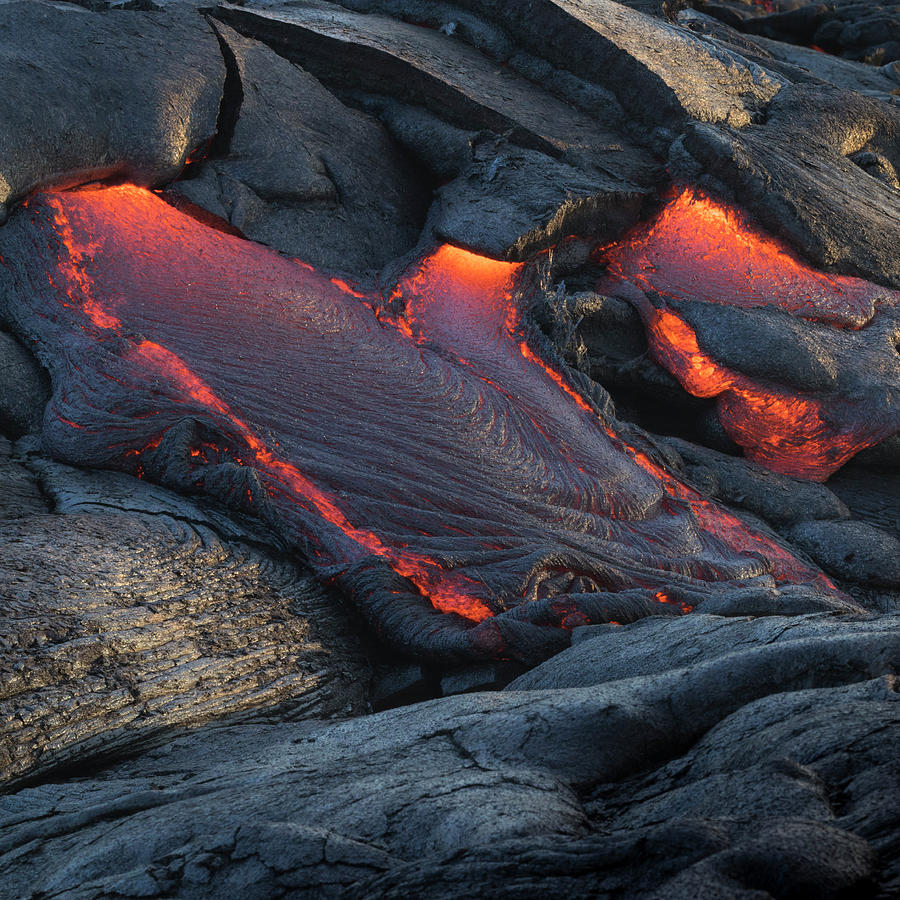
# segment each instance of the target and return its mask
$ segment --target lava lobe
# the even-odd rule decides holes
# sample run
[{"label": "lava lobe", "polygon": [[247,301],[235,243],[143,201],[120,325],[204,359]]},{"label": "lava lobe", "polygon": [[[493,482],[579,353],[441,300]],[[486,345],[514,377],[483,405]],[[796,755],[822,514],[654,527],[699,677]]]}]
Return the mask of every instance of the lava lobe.
[{"label": "lava lobe", "polygon": [[875,415],[872,404],[833,390],[826,395],[779,385],[777,368],[767,380],[738,371],[716,359],[716,348],[703,347],[695,330],[678,309],[684,302],[715,304],[757,311],[761,315],[774,308],[810,323],[808,329],[858,330],[870,324],[880,308],[900,305],[900,293],[858,278],[821,272],[806,264],[784,244],[758,230],[741,213],[691,188],[683,189],[650,221],[639,226],[619,242],[599,249],[596,256],[607,268],[599,292],[622,296],[636,307],[645,325],[651,354],[695,397],[717,398],[717,413],[724,430],[754,460],[778,472],[812,480],[824,480],[863,448],[872,446],[900,428],[896,415]]},{"label": "lava lobe", "polygon": [[590,622],[629,621],[652,612],[683,613],[715,593],[754,585],[799,584],[832,594],[828,579],[677,480],[645,437],[607,418],[558,363],[523,314],[529,282],[525,265],[490,260],[451,246],[438,247],[415,264],[383,295],[362,290],[266,248],[196,222],[149,191],[126,185],[37,195],[5,226],[7,255],[0,276],[7,311],[52,374],[53,396],[45,418],[45,439],[54,454],[74,463],[122,469],[185,490],[205,493],[268,521],[327,580],[337,580],[383,637],[411,652],[447,659],[506,656],[534,659],[558,649],[569,628]]}]

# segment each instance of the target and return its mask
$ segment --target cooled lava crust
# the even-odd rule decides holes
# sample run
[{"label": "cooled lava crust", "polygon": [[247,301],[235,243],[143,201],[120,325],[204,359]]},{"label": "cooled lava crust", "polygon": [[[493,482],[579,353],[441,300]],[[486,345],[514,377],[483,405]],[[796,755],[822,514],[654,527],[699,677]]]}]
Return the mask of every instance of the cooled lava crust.
[{"label": "cooled lava crust", "polygon": [[202,224],[146,189],[125,185],[35,195],[6,227],[10,253],[0,270],[8,307],[51,374],[54,394],[45,416],[45,441],[52,454],[79,464],[121,469],[186,491],[203,492],[268,521],[326,579],[339,583],[382,637],[407,651],[443,661],[507,656],[533,662],[565,646],[571,627],[595,622],[627,622],[651,613],[683,614],[712,594],[776,583],[839,596],[828,578],[678,480],[644,436],[605,418],[586,387],[565,370],[524,314],[535,285],[527,264],[494,261],[446,244],[433,249],[382,292],[368,292],[266,248]]}]

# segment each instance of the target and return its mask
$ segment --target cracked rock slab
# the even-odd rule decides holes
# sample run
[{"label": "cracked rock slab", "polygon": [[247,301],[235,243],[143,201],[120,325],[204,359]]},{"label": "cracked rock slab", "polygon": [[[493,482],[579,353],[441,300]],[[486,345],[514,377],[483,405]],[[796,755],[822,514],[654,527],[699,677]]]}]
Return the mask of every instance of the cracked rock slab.
[{"label": "cracked rock slab", "polygon": [[227,127],[194,178],[176,183],[171,189],[229,222],[247,237],[329,270],[359,273],[375,269],[408,251],[416,242],[424,218],[428,192],[418,173],[376,120],[345,106],[309,73],[284,59],[263,44],[243,37],[218,21],[215,25],[230,70],[226,93]]},{"label": "cracked rock slab", "polygon": [[225,71],[216,38],[207,23],[192,11],[172,10],[163,15],[131,11],[104,14],[91,12],[76,6],[38,1],[0,4],[0,80],[4,85],[0,103],[0,219],[6,218],[7,207],[40,186],[65,186],[111,177],[125,178],[144,185],[159,185],[177,176],[191,152],[214,136]]}]

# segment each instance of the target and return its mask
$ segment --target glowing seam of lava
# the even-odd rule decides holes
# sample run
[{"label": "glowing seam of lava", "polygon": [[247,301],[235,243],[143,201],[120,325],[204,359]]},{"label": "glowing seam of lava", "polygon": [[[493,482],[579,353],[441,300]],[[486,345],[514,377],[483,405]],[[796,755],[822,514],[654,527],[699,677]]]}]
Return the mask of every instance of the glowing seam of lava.
[{"label": "glowing seam of lava", "polygon": [[[578,406],[598,421],[609,438],[647,472],[662,483],[670,497],[687,503],[703,529],[713,533],[726,534],[728,544],[737,551],[760,553],[772,564],[774,578],[781,580],[790,580],[791,572],[797,568],[797,560],[787,551],[763,536],[749,531],[738,518],[704,499],[700,494],[678,481],[660,465],[652,461],[648,456],[626,442],[609,427],[596,412],[566,381],[563,377],[540,358],[522,341],[518,346],[524,357],[538,366],[570,396],[577,400]],[[835,591],[835,584],[823,574],[809,571],[816,583]],[[654,596],[661,603],[677,602],[684,613],[691,612],[694,606],[669,599],[662,591]],[[689,330],[688,326],[679,319],[679,323]]]},{"label": "glowing seam of lava", "polygon": [[[90,243],[84,245],[76,240],[72,226],[64,213],[62,204],[58,197],[48,194],[48,204],[55,210],[61,239],[70,254],[67,261],[59,260],[60,268],[69,283],[65,290],[75,308],[79,308],[97,327],[105,329],[119,329],[122,323],[115,317],[103,310],[101,305],[94,299],[91,280],[84,270],[84,265],[92,259],[93,252],[98,249],[97,245]],[[71,287],[72,282],[76,286],[77,291]],[[81,296],[79,302],[78,291]]]},{"label": "glowing seam of lava", "polygon": [[388,560],[397,573],[407,578],[443,612],[454,612],[479,622],[493,614],[490,610],[463,590],[464,578],[445,571],[434,572],[436,565],[429,560],[409,554],[402,555],[386,545],[370,530],[353,526],[330,496],[322,491],[295,466],[275,456],[243,420],[233,414],[224,402],[176,356],[159,345],[145,340],[135,347],[139,354],[157,365],[178,382],[189,396],[213,409],[228,420],[255,454],[256,461],[278,479],[289,484],[293,495],[305,498],[318,514],[370,553]]},{"label": "glowing seam of lava", "polygon": [[[133,350],[143,360],[162,371],[177,384],[186,396],[214,411],[232,425],[255,454],[258,463],[279,479],[289,484],[296,495],[306,498],[317,513],[370,553],[388,560],[394,570],[411,581],[441,612],[454,612],[477,623],[493,615],[492,611],[463,589],[468,579],[444,570],[429,560],[413,554],[401,554],[386,545],[371,531],[353,526],[330,496],[322,491],[295,466],[276,457],[242,420],[233,414],[226,403],[175,354],[155,342],[144,340],[133,343]],[[56,214],[54,226],[69,255],[68,262],[60,261],[60,268],[69,283],[65,290],[75,309],[80,309],[97,327],[121,333],[122,322],[105,311],[93,297],[92,283],[84,267],[100,246],[79,242],[58,198],[47,194],[49,204]],[[366,298],[338,279],[330,279],[339,289],[356,297]],[[142,191],[132,186],[122,185],[119,191]],[[75,427],[82,427],[60,416],[60,421]]]},{"label": "glowing seam of lava", "polygon": [[808,266],[790,248],[750,223],[738,210],[729,208],[694,188],[685,188],[650,221],[637,226],[619,241],[596,250],[594,256],[608,267],[605,282],[626,281],[646,290],[685,300],[701,300],[744,307],[777,305],[794,315],[856,329],[868,322],[878,300],[900,300],[900,294],[855,277],[828,274]]},{"label": "glowing seam of lava", "polygon": [[[877,442],[877,435],[867,438],[834,431],[823,418],[821,406],[816,400],[800,395],[791,395],[773,388],[765,391],[754,385],[750,379],[719,364],[700,349],[695,331],[671,309],[645,310],[649,339],[654,356],[673,373],[690,393],[698,397],[720,397],[720,419],[727,433],[746,450],[747,455],[777,471],[822,480],[842,465],[861,449]],[[722,404],[734,405],[736,411],[722,416]]]},{"label": "glowing seam of lava", "polygon": [[[596,411],[569,383],[564,377],[533,351],[523,339],[515,343],[526,362],[538,367],[606,432],[608,437],[646,471],[661,482],[671,498],[687,503],[703,529],[714,533],[727,534],[727,543],[736,551],[763,554],[771,563],[774,576],[780,580],[790,580],[791,572],[797,568],[797,560],[788,552],[763,536],[752,533],[734,516],[704,499],[696,492],[679,482],[663,468],[625,441],[606,424]],[[520,313],[511,305],[505,316],[505,327],[513,338],[520,325]],[[816,582],[829,589],[836,589],[832,581],[822,574],[809,570],[809,574]],[[684,613],[691,612],[693,605],[678,603]],[[657,596],[660,602],[672,602],[661,599]]]}]

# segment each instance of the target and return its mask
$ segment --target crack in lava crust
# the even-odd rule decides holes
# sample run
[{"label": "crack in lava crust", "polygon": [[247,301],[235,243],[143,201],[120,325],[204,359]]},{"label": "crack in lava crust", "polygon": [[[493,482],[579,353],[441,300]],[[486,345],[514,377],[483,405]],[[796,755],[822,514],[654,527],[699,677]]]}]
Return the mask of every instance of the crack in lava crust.
[{"label": "crack in lava crust", "polygon": [[198,224],[147,190],[121,186],[34,196],[5,228],[3,282],[8,312],[51,371],[54,393],[45,421],[45,440],[53,453],[74,463],[123,469],[184,490],[201,491],[265,519],[306,556],[323,579],[337,579],[382,636],[408,651],[446,660],[498,656],[538,659],[565,645],[568,628],[594,621],[629,621],[650,613],[680,614],[723,587],[795,582],[833,593],[829,579],[680,483],[653,459],[652,447],[626,442],[554,364],[519,312],[522,265],[484,259],[454,247],[439,247],[406,272],[391,296],[405,303],[407,319],[378,317],[382,299],[255,244]]}]

